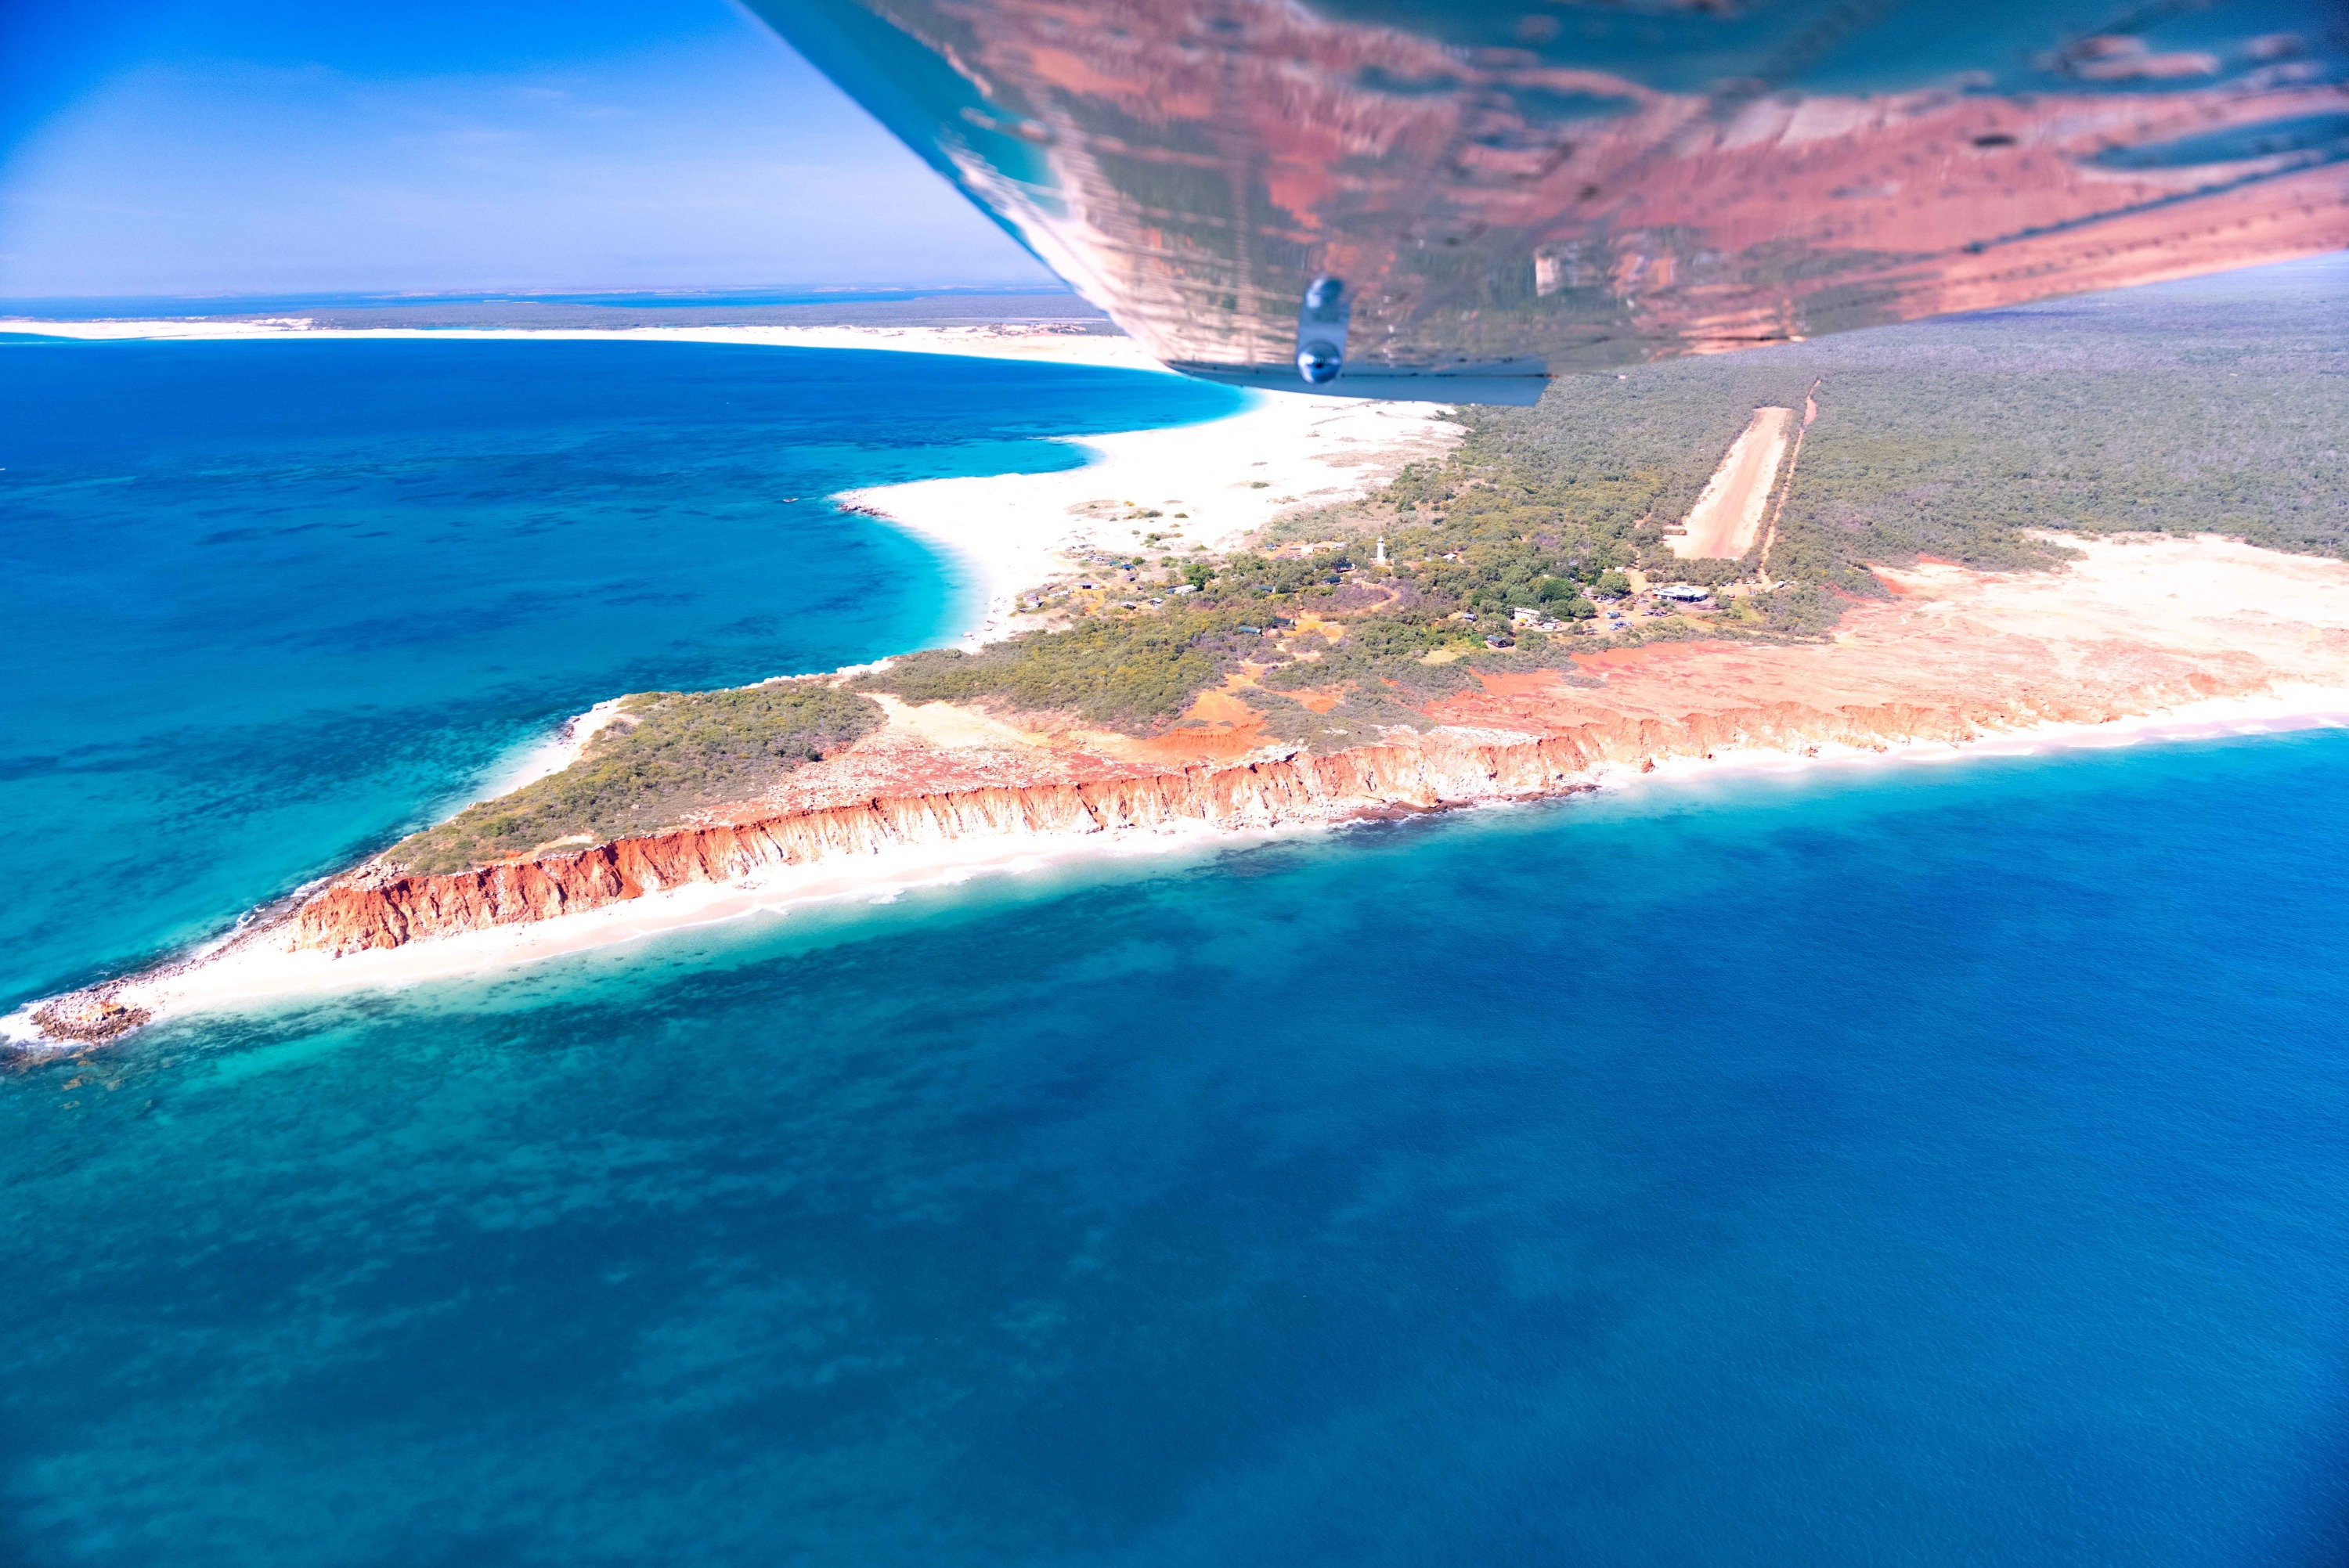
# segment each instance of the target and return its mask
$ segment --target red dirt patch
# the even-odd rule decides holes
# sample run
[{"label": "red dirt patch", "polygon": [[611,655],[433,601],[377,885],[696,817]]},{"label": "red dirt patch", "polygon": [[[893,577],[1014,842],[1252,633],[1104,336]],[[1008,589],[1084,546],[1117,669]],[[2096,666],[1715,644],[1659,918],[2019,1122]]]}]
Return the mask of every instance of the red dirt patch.
[{"label": "red dirt patch", "polygon": [[1264,716],[1231,689],[1221,688],[1201,693],[1183,717],[1183,726],[1159,736],[1120,744],[1115,749],[1123,757],[1160,765],[1180,766],[1198,762],[1219,762],[1237,759],[1263,744]]},{"label": "red dirt patch", "polygon": [[1260,721],[1262,716],[1242,697],[1228,689],[1219,688],[1202,693],[1182,717],[1188,722],[1211,725],[1241,725]]},{"label": "red dirt patch", "polygon": [[1588,672],[1603,676],[1613,671],[1652,671],[1656,668],[1736,650],[1739,645],[1715,640],[1705,640],[1651,645],[1640,647],[1613,648],[1592,654],[1572,655],[1577,665]]},{"label": "red dirt patch", "polygon": [[1547,670],[1525,672],[1490,672],[1474,671],[1488,696],[1513,696],[1547,695],[1561,687],[1562,683],[1557,672]]},{"label": "red dirt patch", "polygon": [[1284,694],[1316,714],[1326,714],[1342,700],[1343,693],[1334,689],[1306,688]]}]

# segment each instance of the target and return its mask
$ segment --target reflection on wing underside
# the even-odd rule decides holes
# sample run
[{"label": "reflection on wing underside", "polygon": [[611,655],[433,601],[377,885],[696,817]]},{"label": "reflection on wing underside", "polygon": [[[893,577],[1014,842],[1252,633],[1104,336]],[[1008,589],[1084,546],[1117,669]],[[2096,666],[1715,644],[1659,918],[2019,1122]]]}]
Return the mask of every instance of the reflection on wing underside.
[{"label": "reflection on wing underside", "polygon": [[[1919,316],[2172,277],[2349,246],[2349,53],[2339,0],[2249,0],[2128,14],[2086,0],[1982,0],[1962,11],[1915,1],[1526,7],[1458,0],[751,0],[755,8],[1143,346],[1177,368],[1267,386],[1458,398],[1480,385],[1751,346]],[[1342,317],[1307,327],[1325,283]]]}]

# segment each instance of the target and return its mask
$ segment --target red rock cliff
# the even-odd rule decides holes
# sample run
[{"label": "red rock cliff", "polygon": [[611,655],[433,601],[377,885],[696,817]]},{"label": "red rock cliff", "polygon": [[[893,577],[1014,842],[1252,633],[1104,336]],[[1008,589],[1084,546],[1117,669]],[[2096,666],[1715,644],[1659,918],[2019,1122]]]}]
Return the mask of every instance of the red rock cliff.
[{"label": "red rock cliff", "polygon": [[1335,753],[1056,781],[877,795],[853,804],[780,812],[752,820],[626,839],[575,854],[494,865],[450,875],[404,875],[378,863],[337,882],[303,905],[293,923],[292,946],[340,954],[603,907],[676,886],[741,880],[771,870],[982,836],[1085,833],[1195,824],[1241,829],[1340,820],[1392,808],[1421,809],[1562,792],[1584,785],[1599,764],[1632,765],[1742,747],[1801,751],[1824,743],[1877,747],[1901,741],[1969,739],[1983,729],[2057,717],[2109,718],[2112,713],[1975,712],[1900,703],[1826,711],[1784,703],[1671,720],[1623,717],[1574,726],[1537,738],[1477,740],[1453,731]]}]

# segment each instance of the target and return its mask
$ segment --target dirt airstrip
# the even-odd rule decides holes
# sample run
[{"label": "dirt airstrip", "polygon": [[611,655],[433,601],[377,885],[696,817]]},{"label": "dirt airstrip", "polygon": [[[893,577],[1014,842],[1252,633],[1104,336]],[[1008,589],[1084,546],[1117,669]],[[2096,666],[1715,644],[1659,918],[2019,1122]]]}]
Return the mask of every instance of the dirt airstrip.
[{"label": "dirt airstrip", "polygon": [[1682,535],[1668,537],[1669,547],[1681,558],[1740,559],[1756,543],[1767,503],[1785,451],[1794,411],[1778,406],[1756,408],[1750,423],[1733,443],[1685,520]]}]

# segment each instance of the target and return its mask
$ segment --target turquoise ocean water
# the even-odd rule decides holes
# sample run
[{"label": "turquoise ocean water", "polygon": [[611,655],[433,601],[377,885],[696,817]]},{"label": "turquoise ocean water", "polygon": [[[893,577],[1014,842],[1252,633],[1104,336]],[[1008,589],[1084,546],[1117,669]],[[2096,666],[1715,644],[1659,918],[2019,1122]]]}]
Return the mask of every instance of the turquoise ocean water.
[{"label": "turquoise ocean water", "polygon": [[[107,1054],[1,1077],[0,1563],[2328,1563],[2349,1552],[2349,988],[2339,868],[2349,861],[2349,735],[2290,737],[1704,780],[1142,861],[1060,869],[671,936],[455,985],[167,1025]],[[725,680],[874,655],[967,614],[941,562],[809,499],[848,481],[1068,460],[1035,435],[1211,415],[1218,395],[1150,377],[761,351],[448,343],[0,348],[0,488],[9,562],[5,946],[11,1000],[165,947],[437,810],[554,717],[631,685]]]}]

